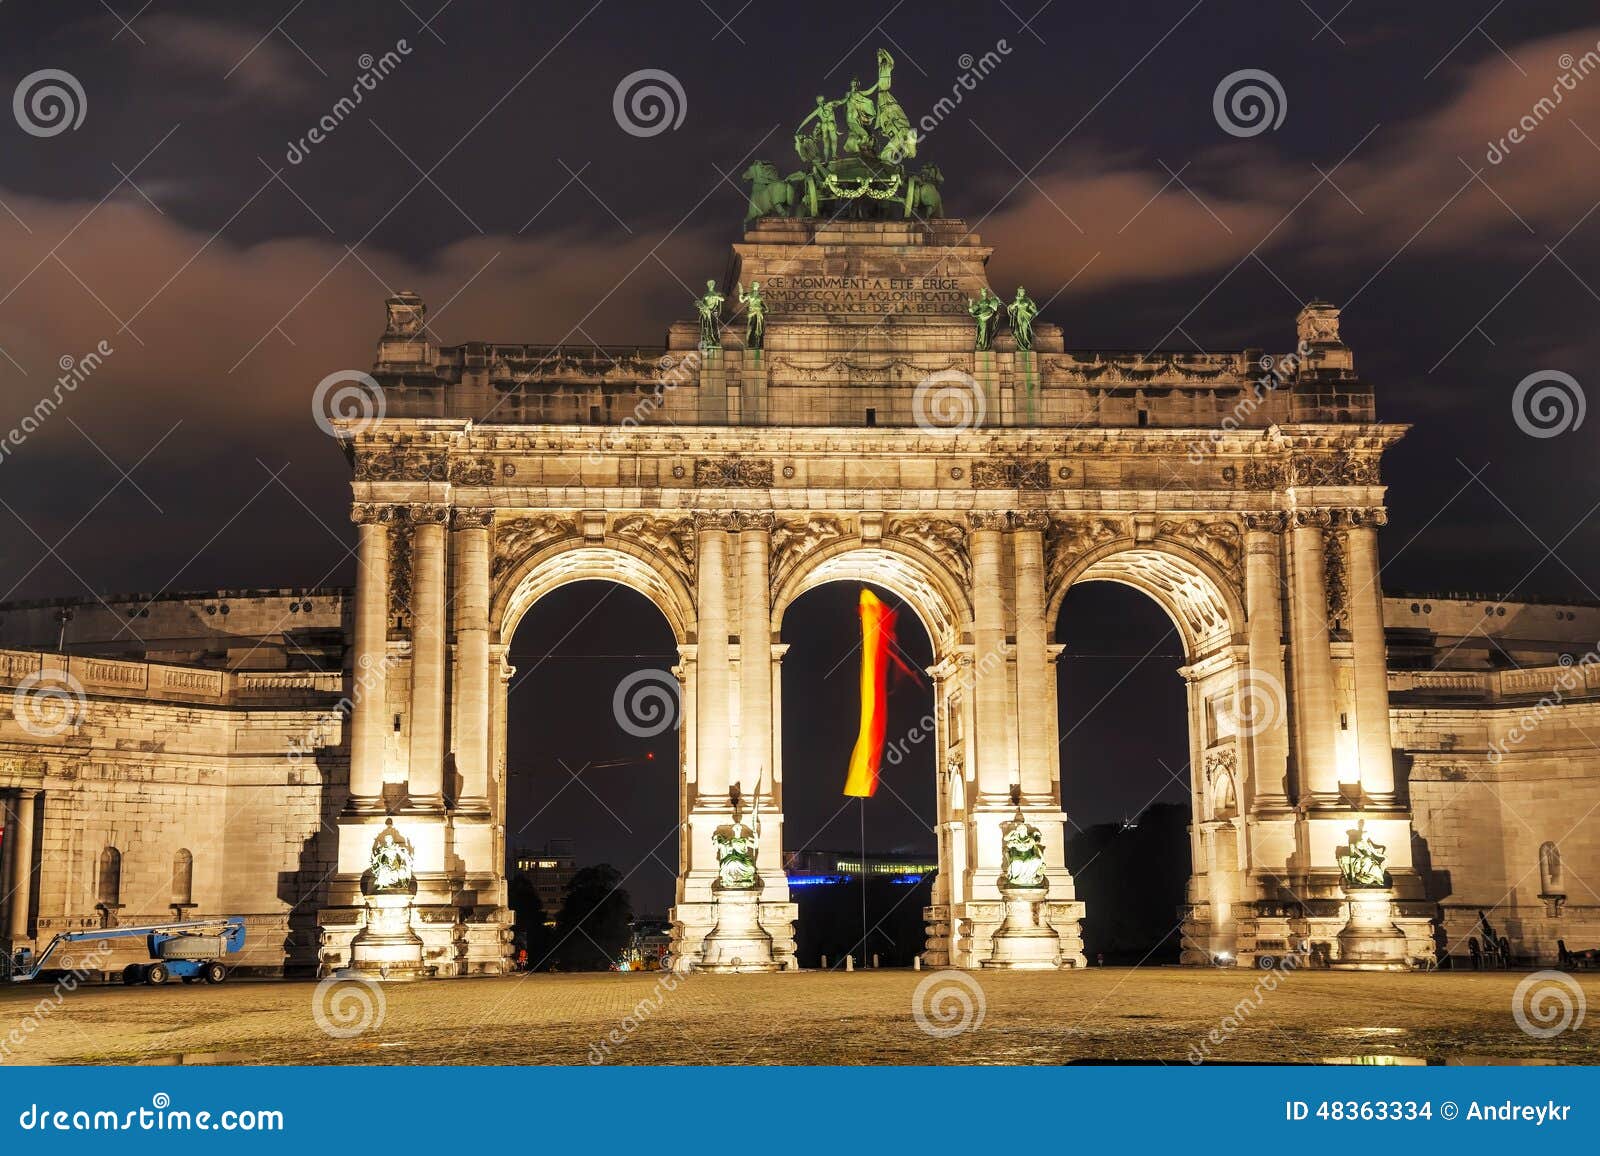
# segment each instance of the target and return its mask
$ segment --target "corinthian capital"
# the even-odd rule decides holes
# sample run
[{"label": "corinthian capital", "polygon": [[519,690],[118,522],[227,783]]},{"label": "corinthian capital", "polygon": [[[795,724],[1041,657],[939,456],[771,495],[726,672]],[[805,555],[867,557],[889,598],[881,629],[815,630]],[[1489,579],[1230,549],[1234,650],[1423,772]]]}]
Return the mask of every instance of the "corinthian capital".
[{"label": "corinthian capital", "polygon": [[1280,534],[1284,533],[1287,527],[1288,515],[1282,511],[1266,511],[1268,512],[1248,513],[1244,515],[1245,530]]},{"label": "corinthian capital", "polygon": [[419,503],[409,506],[409,518],[412,523],[419,525],[444,525],[448,519],[450,507],[443,505]]},{"label": "corinthian capital", "polygon": [[736,531],[738,527],[738,515],[732,511],[697,511],[692,514],[692,523],[696,532],[709,531]]},{"label": "corinthian capital", "polygon": [[475,529],[486,529],[492,525],[495,511],[491,508],[456,507],[451,510],[451,519],[453,527],[458,530]]},{"label": "corinthian capital", "polygon": [[771,532],[775,525],[775,515],[771,512],[737,511],[733,516],[736,529],[742,532]]},{"label": "corinthian capital", "polygon": [[1010,515],[1003,511],[970,511],[968,515],[969,524],[972,530],[976,531],[991,530],[1005,530],[1009,528],[1010,522]]},{"label": "corinthian capital", "polygon": [[393,508],[385,504],[369,503],[354,503],[350,512],[351,521],[356,525],[373,524],[385,524],[393,519]]}]

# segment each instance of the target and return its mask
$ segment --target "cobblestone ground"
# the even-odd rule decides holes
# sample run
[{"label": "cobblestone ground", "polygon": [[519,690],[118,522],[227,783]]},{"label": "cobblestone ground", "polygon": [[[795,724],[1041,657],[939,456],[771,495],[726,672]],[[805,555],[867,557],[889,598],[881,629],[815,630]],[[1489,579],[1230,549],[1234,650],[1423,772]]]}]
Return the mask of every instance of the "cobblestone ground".
[{"label": "cobblestone ground", "polygon": [[[1301,972],[1278,976],[1240,970],[1106,969],[1061,973],[808,972],[762,976],[543,975],[391,985],[377,990],[349,981],[331,989],[307,982],[232,981],[220,987],[83,987],[58,1001],[49,987],[34,985],[0,991],[0,1062],[9,1063],[587,1064],[929,1064],[1148,1061],[1182,1063],[1204,1047],[1216,1062],[1318,1062],[1380,1056],[1424,1061],[1600,1063],[1600,975],[1582,977],[1565,991],[1572,1021],[1581,1002],[1590,1006],[1582,1023],[1543,1040],[1519,1028],[1512,1000],[1524,973],[1352,974]],[[1563,1011],[1553,987],[1542,998],[1524,1000],[1537,1030],[1539,1012]],[[965,1029],[940,1039],[919,1025],[914,1000],[933,1031]]]}]

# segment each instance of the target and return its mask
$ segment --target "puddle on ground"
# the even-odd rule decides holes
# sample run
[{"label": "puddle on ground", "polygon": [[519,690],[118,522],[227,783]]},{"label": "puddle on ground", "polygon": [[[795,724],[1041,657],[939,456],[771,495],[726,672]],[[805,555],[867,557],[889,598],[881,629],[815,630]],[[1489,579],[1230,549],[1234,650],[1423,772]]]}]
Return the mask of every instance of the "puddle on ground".
[{"label": "puddle on ground", "polygon": [[[1327,1056],[1311,1059],[1283,1059],[1259,1061],[1232,1061],[1207,1059],[1204,1066],[1385,1066],[1560,1066],[1561,1061],[1538,1058],[1510,1058],[1482,1055],[1423,1056],[1387,1054],[1366,1054],[1362,1055]],[[1190,1062],[1156,1059],[1110,1059],[1087,1058],[1065,1061],[1066,1066],[1173,1066]]]},{"label": "puddle on ground", "polygon": [[145,1058],[135,1062],[135,1066],[208,1066],[249,1064],[253,1059],[248,1053],[228,1051],[213,1051],[211,1052],[190,1052]]}]

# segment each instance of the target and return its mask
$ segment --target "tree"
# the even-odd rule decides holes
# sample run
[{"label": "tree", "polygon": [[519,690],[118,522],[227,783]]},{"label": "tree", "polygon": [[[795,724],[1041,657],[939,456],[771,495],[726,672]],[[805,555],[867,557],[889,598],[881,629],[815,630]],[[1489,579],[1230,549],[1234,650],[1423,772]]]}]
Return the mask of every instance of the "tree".
[{"label": "tree", "polygon": [[557,957],[563,970],[607,970],[621,955],[629,940],[629,926],[632,916],[630,895],[622,887],[623,875],[609,863],[578,869],[569,883],[557,921]]},{"label": "tree", "polygon": [[530,969],[548,967],[555,940],[552,928],[546,926],[547,915],[537,891],[527,877],[514,874],[508,884],[508,904],[514,915],[513,929],[516,947],[527,950]]}]

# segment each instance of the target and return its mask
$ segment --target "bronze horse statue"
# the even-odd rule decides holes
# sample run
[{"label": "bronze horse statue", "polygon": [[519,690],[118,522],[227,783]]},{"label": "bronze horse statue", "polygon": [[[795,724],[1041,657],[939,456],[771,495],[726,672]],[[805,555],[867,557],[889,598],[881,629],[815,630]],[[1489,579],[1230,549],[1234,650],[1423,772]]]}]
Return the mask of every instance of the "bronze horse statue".
[{"label": "bronze horse statue", "polygon": [[802,196],[794,182],[801,178],[800,173],[788,178],[782,177],[770,161],[756,161],[742,174],[741,179],[751,183],[746,222],[770,215],[788,217],[798,212]]}]

